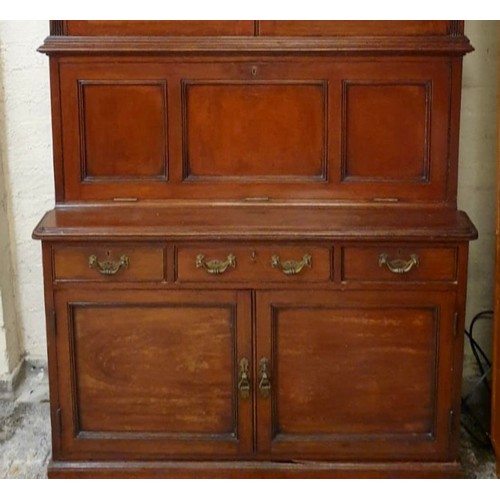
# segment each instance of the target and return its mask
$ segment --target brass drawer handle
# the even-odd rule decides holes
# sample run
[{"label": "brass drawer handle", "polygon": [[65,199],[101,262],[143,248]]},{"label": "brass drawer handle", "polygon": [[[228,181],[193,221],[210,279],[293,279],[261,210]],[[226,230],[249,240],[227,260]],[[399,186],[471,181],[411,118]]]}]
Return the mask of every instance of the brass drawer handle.
[{"label": "brass drawer handle", "polygon": [[302,271],[304,267],[312,268],[312,258],[310,254],[305,254],[301,261],[288,260],[288,261],[281,262],[279,255],[273,255],[271,258],[271,263],[272,267],[280,270],[283,274],[288,275],[294,275],[298,274]]},{"label": "brass drawer handle", "polygon": [[96,255],[91,255],[89,258],[89,267],[97,270],[100,274],[109,276],[117,274],[120,269],[123,268],[127,269],[129,266],[129,259],[126,255],[122,255],[118,261],[99,261]]},{"label": "brass drawer handle", "polygon": [[379,267],[383,267],[385,265],[390,272],[397,274],[403,274],[407,273],[414,267],[419,267],[419,259],[417,255],[413,253],[410,257],[410,260],[406,261],[401,259],[389,260],[388,254],[381,254],[379,257]]},{"label": "brass drawer handle", "polygon": [[215,275],[221,274],[225,272],[229,267],[236,268],[236,258],[233,254],[229,254],[226,259],[226,261],[214,260],[209,261],[205,261],[205,256],[202,254],[198,254],[196,258],[196,267],[205,269],[207,273]]},{"label": "brass drawer handle", "polygon": [[268,361],[265,357],[260,360],[260,372],[259,391],[262,398],[266,399],[270,396],[271,388],[271,383],[268,372]]},{"label": "brass drawer handle", "polygon": [[247,358],[242,358],[240,362],[240,366],[238,388],[242,399],[248,399],[250,395],[250,387],[249,366],[249,362]]}]

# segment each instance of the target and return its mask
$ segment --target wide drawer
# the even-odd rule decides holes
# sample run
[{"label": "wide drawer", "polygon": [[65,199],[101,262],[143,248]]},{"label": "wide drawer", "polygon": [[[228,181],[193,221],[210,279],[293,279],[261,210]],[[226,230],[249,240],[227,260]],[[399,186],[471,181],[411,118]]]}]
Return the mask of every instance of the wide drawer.
[{"label": "wide drawer", "polygon": [[164,248],[160,246],[87,245],[82,246],[54,247],[53,252],[53,277],[55,281],[112,281],[135,282],[160,281],[164,279]]},{"label": "wide drawer", "polygon": [[253,282],[257,281],[266,282],[324,282],[331,280],[333,264],[331,247],[282,245],[269,246],[233,245],[197,245],[195,246],[182,246],[177,249],[177,260],[176,279],[180,282]]},{"label": "wide drawer", "polygon": [[341,273],[343,281],[363,281],[367,282],[394,281],[451,282],[456,281],[457,271],[457,249],[453,247],[434,247],[410,246],[378,245],[376,246],[343,247],[341,254]]}]

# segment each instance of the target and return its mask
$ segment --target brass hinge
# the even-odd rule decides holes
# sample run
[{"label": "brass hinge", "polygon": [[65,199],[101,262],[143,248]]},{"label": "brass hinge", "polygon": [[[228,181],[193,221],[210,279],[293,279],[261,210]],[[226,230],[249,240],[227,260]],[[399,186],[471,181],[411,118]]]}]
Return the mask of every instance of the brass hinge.
[{"label": "brass hinge", "polygon": [[254,202],[269,202],[271,198],[267,197],[246,197],[242,199],[244,200],[242,201],[251,203]]},{"label": "brass hinge", "polygon": [[59,434],[63,433],[62,432],[62,422],[61,409],[59,406],[56,411],[56,422]]},{"label": "brass hinge", "polygon": [[112,199],[113,202],[122,203],[133,203],[138,201],[138,198],[132,197],[117,197]]},{"label": "brass hinge", "polygon": [[454,411],[452,410],[449,411],[448,422],[448,433],[451,437],[453,429]]},{"label": "brass hinge", "polygon": [[458,312],[455,312],[454,317],[454,328],[453,335],[455,338],[457,337],[459,332],[458,331],[458,319],[459,317]]},{"label": "brass hinge", "polygon": [[391,197],[375,197],[377,198],[373,198],[372,201],[378,203],[399,203],[400,199],[399,198]]}]

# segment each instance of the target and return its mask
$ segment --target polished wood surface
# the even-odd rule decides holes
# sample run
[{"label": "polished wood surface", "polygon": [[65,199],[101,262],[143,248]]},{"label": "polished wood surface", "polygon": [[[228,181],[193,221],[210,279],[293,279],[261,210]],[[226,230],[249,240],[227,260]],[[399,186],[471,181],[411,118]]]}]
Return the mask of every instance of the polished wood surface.
[{"label": "polished wood surface", "polygon": [[257,359],[268,358],[271,367],[272,399],[257,398],[258,446],[276,457],[297,455],[313,459],[386,459],[396,453],[400,459],[421,457],[446,459],[448,455],[448,418],[452,403],[443,388],[450,386],[450,358],[437,354],[449,351],[453,339],[454,294],[426,294],[426,298],[418,293],[406,292],[343,293],[285,292],[257,293]]},{"label": "polished wood surface", "polygon": [[250,202],[236,205],[215,204],[205,205],[182,204],[160,205],[139,205],[135,203],[100,206],[83,206],[61,207],[47,212],[34,231],[34,237],[45,240],[100,239],[129,239],[138,238],[142,240],[163,238],[209,240],[224,238],[246,240],[256,238],[269,238],[273,240],[308,239],[323,239],[362,240],[385,239],[447,241],[468,240],[477,238],[477,231],[466,214],[455,210],[400,208],[381,203],[379,207],[335,206],[316,204],[300,205],[255,203]]},{"label": "polished wood surface", "polygon": [[[165,248],[160,245],[153,246],[123,245],[113,245],[103,246],[102,245],[70,246],[55,247],[53,251],[54,273],[53,280],[58,281],[80,281],[111,282],[118,281],[122,282],[161,281],[165,276],[164,264],[165,260]],[[100,273],[98,269],[89,265],[89,258],[94,255],[100,263],[109,262],[118,263],[123,256],[128,259],[127,267],[119,267],[115,275],[107,275]]]},{"label": "polished wood surface", "polygon": [[137,179],[141,177],[162,178],[166,179],[167,163],[167,133],[166,86],[163,82],[123,83],[104,83],[87,81],[80,83],[80,94],[82,113],[81,131],[83,144],[81,148],[82,158],[82,182],[95,182],[104,181],[108,178],[117,178],[124,181]]},{"label": "polished wood surface", "polygon": [[[181,283],[205,282],[234,282],[247,283],[253,281],[295,283],[319,283],[331,280],[333,267],[332,250],[331,245],[318,246],[292,245],[266,245],[248,243],[244,245],[188,245],[178,245],[177,250],[177,257],[176,280]],[[235,267],[230,267],[221,275],[208,274],[204,269],[196,267],[196,257],[201,254],[208,260],[214,260],[225,261],[228,255],[235,255]],[[273,256],[279,257],[281,263],[289,261],[300,263],[306,255],[310,256],[311,264],[303,266],[297,274],[289,275],[284,274],[278,265],[273,267]]]},{"label": "polished wood surface", "polygon": [[456,479],[463,478],[464,475],[459,463],[427,462],[406,462],[342,463],[300,462],[291,463],[258,461],[220,462],[213,461],[209,462],[135,462],[88,462],[83,466],[77,462],[53,462],[49,465],[48,478],[61,479],[106,479],[143,478],[168,479],[219,478],[236,479],[240,478],[253,479],[347,479],[398,479],[413,478]]},{"label": "polished wood surface", "polygon": [[458,61],[454,59],[413,60],[383,57],[374,61],[362,59],[316,59],[239,61],[201,60],[194,62],[167,59],[138,61],[130,58],[120,58],[120,64],[113,64],[113,57],[94,61],[61,58],[59,68],[60,119],[62,156],[56,167],[58,201],[110,201],[116,198],[159,199],[217,199],[238,200],[255,197],[283,200],[314,199],[368,202],[386,199],[415,204],[456,204],[456,190],[450,181],[455,167],[455,144],[450,142],[449,129],[455,126],[447,110],[456,82],[448,76]]},{"label": "polished wood surface", "polygon": [[453,21],[397,21],[393,22],[381,21],[287,21],[283,20],[275,21],[268,20],[264,21],[259,21],[259,34],[263,36],[339,36],[382,35],[445,35],[449,33],[452,28]]},{"label": "polished wood surface", "polygon": [[42,240],[51,402],[52,456],[48,477],[330,477],[457,477],[464,319],[469,241],[478,237],[474,225],[456,205],[462,55],[472,49],[459,21],[51,21],[51,35],[39,50],[50,55],[56,207],[43,217],[32,236]]},{"label": "polished wood surface", "polygon": [[154,36],[238,36],[254,34],[254,21],[169,21],[165,20],[159,21],[136,21],[132,23],[128,21],[106,20],[69,20],[64,22],[64,28],[65,34],[72,36]]},{"label": "polished wood surface", "polygon": [[350,180],[370,180],[378,177],[387,180],[412,179],[416,182],[429,179],[429,126],[430,110],[427,105],[429,89],[427,84],[401,83],[384,84],[372,82],[349,83],[346,92],[346,114],[344,178]]},{"label": "polished wood surface", "polygon": [[88,36],[185,36],[200,35],[204,36],[239,35],[273,36],[277,35],[296,36],[318,36],[402,35],[442,35],[463,33],[463,22],[457,21],[330,21],[210,21],[135,21],[131,23],[127,21],[93,20],[72,20],[68,21],[51,21],[51,35]]},{"label": "polished wood surface", "polygon": [[69,375],[58,382],[61,408],[62,448],[53,451],[61,458],[79,457],[111,459],[118,454],[137,460],[173,456],[194,457],[198,455],[227,457],[239,453],[250,453],[252,444],[252,401],[239,398],[237,390],[238,364],[241,358],[251,359],[251,348],[249,295],[228,291],[201,293],[182,291],[165,294],[149,291],[99,291],[75,288],[55,292],[55,311],[57,315],[58,372]]},{"label": "polished wood surface", "polygon": [[[390,282],[388,281],[424,282],[454,282],[457,277],[458,255],[455,247],[430,248],[417,245],[404,247],[390,245],[384,246],[355,247],[347,246],[342,249],[342,281]],[[414,254],[419,262],[405,273],[392,272],[386,265],[381,265],[380,260],[381,255],[386,255],[389,262],[396,261],[410,262],[411,258]]]},{"label": "polished wood surface", "polygon": [[187,83],[184,88],[186,105],[185,126],[185,178],[192,182],[200,178],[206,181],[238,178],[238,182],[265,177],[275,178],[277,183],[301,179],[306,181],[324,178],[326,166],[324,161],[326,152],[325,147],[326,134],[325,119],[326,90],[323,83],[298,83],[273,84],[258,81],[247,83],[243,80],[227,83]]}]

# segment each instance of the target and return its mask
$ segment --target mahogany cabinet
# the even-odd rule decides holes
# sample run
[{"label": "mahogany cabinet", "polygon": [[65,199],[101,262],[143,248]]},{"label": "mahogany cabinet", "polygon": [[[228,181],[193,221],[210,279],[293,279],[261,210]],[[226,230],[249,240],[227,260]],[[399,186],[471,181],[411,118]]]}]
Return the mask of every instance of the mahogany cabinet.
[{"label": "mahogany cabinet", "polygon": [[462,56],[472,49],[458,21],[55,21],[41,50],[50,55],[56,208],[44,215],[33,236],[42,240],[49,362],[53,448],[49,477],[453,477],[461,474],[458,459],[460,396],[468,243],[478,235],[469,218],[456,207],[457,160]]}]

